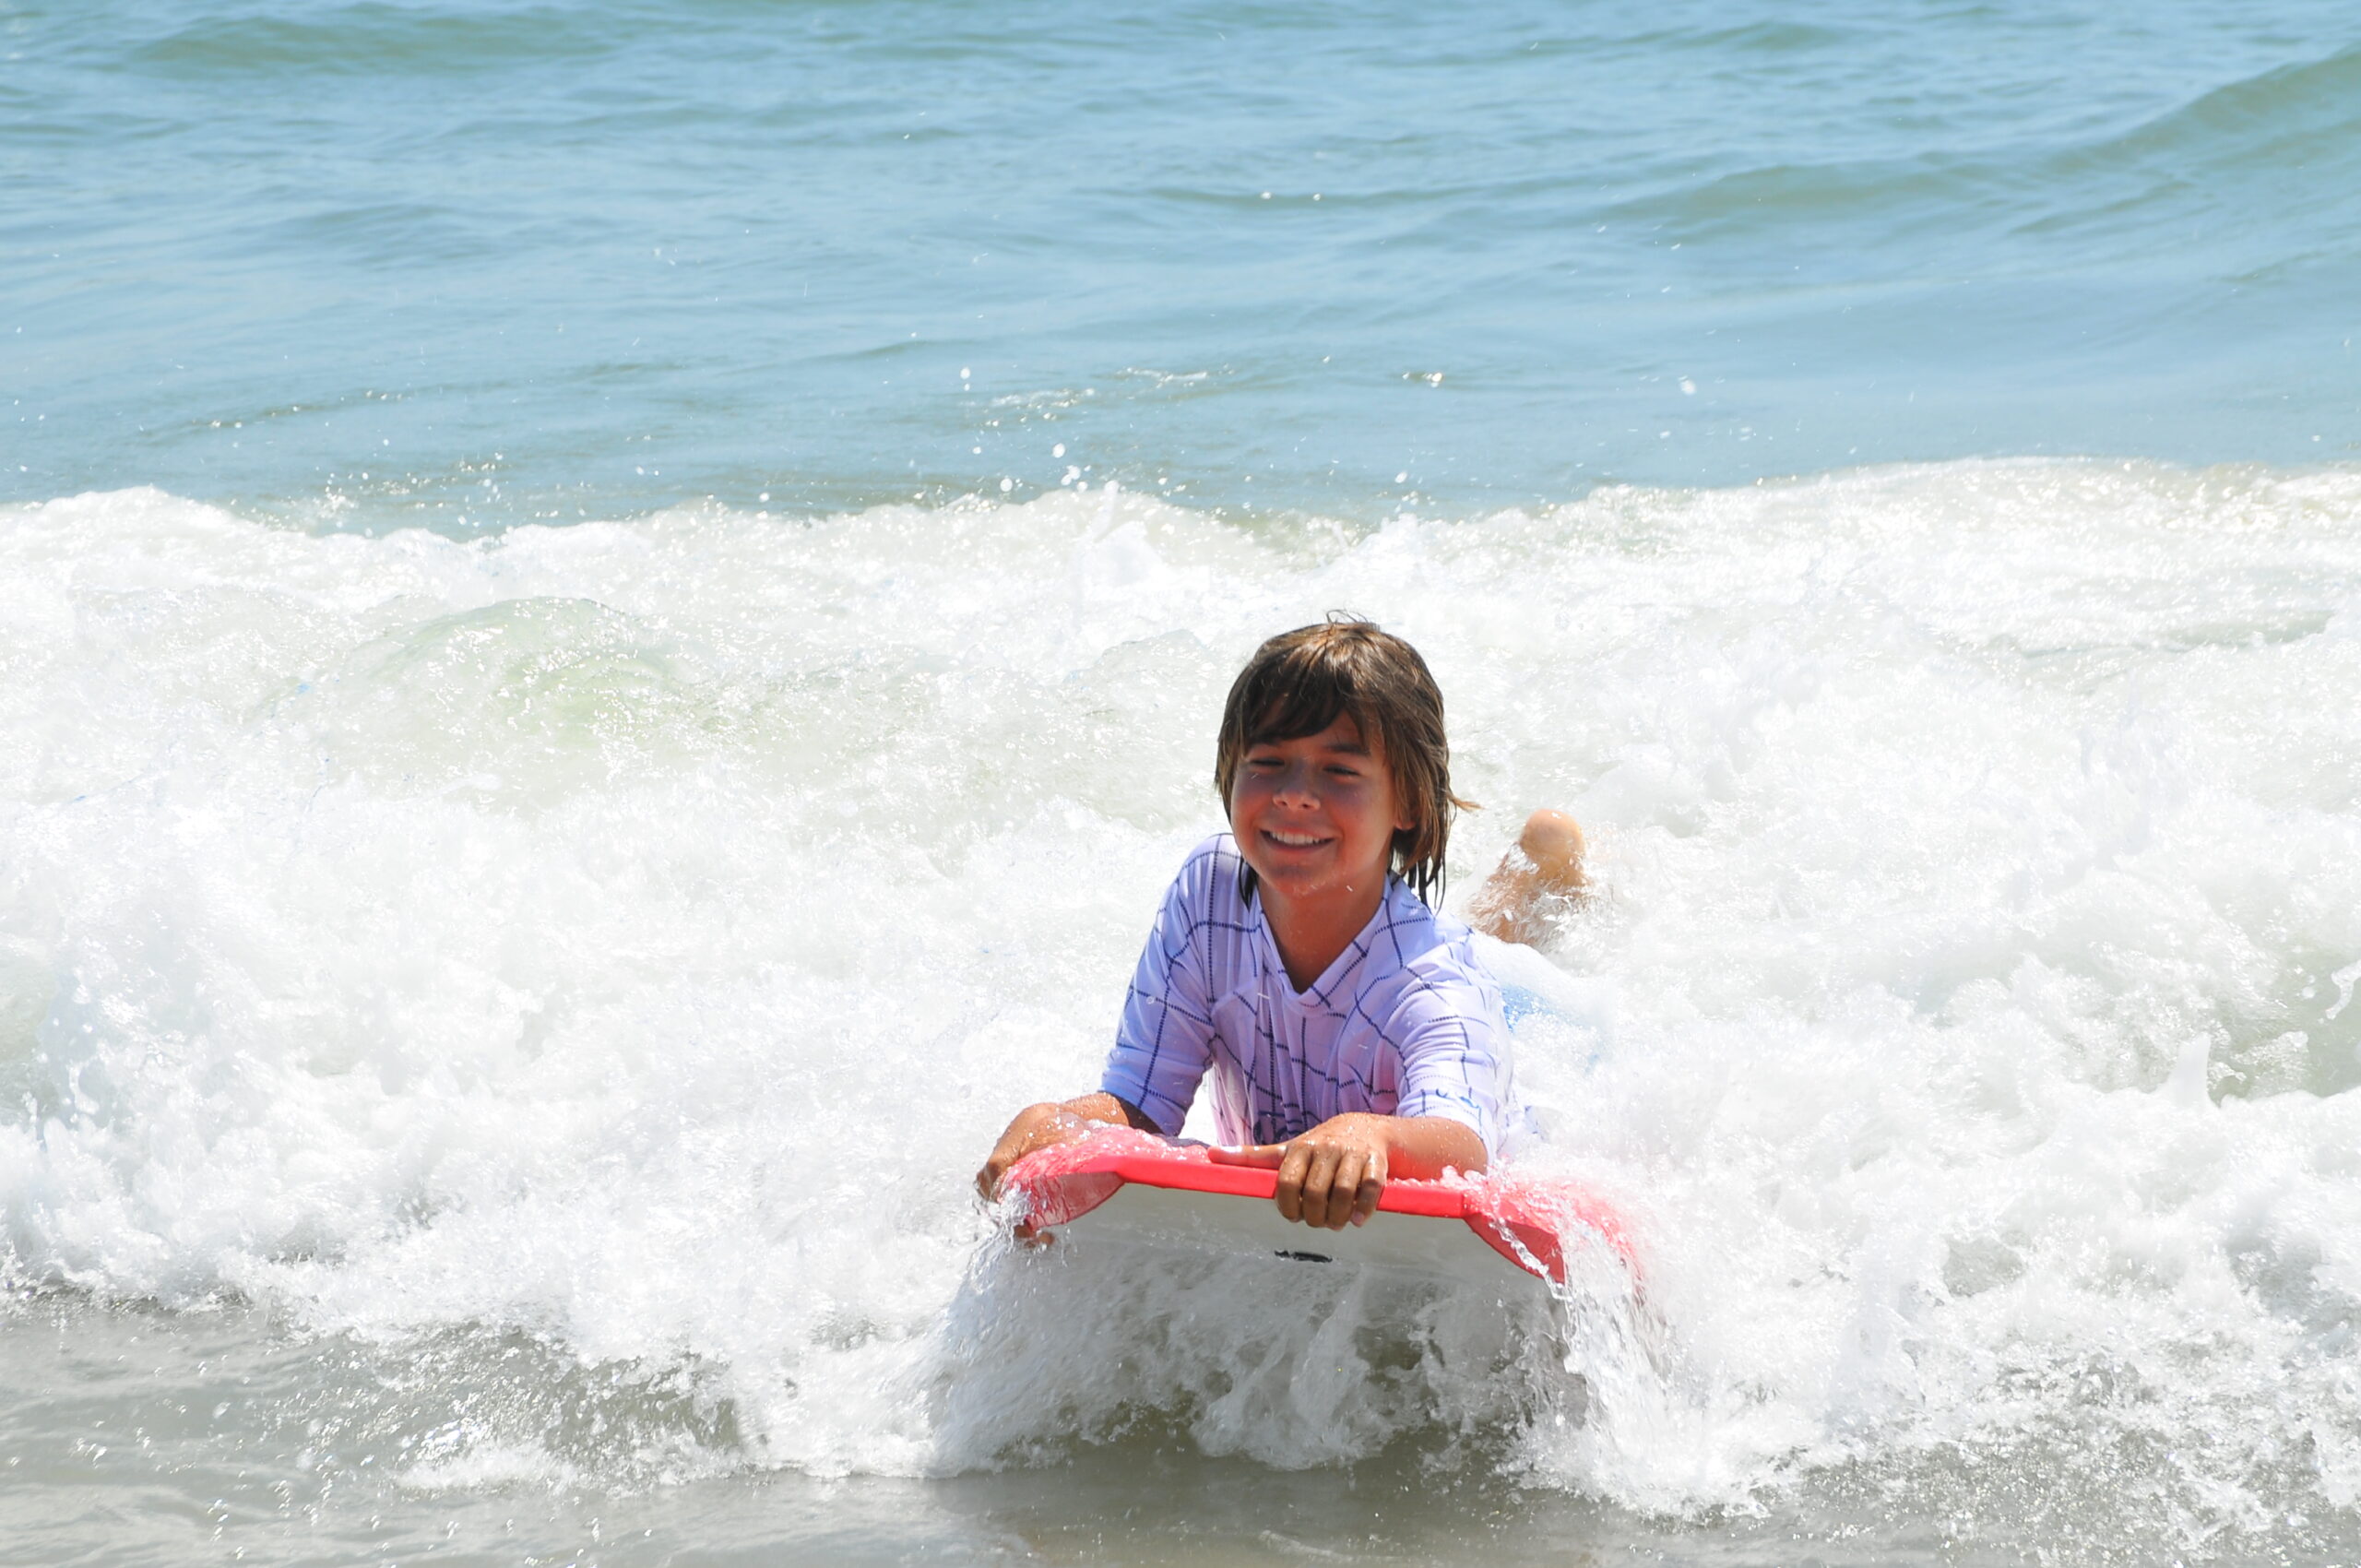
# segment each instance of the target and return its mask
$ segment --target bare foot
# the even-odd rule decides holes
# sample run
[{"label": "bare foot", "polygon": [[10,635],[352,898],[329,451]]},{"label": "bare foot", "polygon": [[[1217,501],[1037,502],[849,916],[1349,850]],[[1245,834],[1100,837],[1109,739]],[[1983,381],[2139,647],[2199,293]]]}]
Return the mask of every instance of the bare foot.
[{"label": "bare foot", "polygon": [[1532,944],[1548,935],[1546,917],[1551,906],[1583,895],[1589,884],[1584,868],[1584,838],[1576,821],[1565,812],[1545,808],[1530,814],[1517,842],[1470,900],[1469,914],[1472,926],[1504,942]]}]

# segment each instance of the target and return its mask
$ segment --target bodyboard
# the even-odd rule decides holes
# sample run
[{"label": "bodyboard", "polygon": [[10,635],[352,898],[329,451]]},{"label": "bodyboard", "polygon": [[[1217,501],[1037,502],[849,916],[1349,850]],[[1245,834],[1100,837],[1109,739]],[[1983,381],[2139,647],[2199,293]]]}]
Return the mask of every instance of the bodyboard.
[{"label": "bodyboard", "polygon": [[1275,1209],[1275,1170],[1212,1163],[1204,1146],[1174,1143],[1142,1132],[1114,1130],[1028,1155],[1007,1171],[1003,1191],[1016,1199],[1025,1233],[1090,1243],[1101,1241],[1351,1264],[1465,1282],[1543,1288],[1566,1282],[1570,1260],[1583,1248],[1602,1247],[1628,1272],[1635,1272],[1633,1253],[1621,1221],[1606,1204],[1573,1182],[1507,1172],[1437,1181],[1394,1180],[1385,1184],[1377,1210],[1364,1225],[1334,1230],[1288,1222]]}]

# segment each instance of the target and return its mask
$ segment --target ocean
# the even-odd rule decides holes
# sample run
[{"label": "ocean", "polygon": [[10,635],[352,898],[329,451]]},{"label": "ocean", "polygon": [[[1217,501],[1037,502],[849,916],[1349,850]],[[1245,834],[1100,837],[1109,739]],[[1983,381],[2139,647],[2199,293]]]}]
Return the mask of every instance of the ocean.
[{"label": "ocean", "polygon": [[[2361,1541],[2361,23],[2347,7],[2085,5],[1235,6],[0,0],[0,1562],[33,1563],[2353,1563]],[[1260,638],[1346,608],[1409,636],[1446,693],[1460,794],[1445,907],[1457,909],[1536,805],[1583,820],[1602,893],[1552,932],[1556,1014],[1520,1033],[1516,1074],[1548,1140],[1530,1158],[1614,1202],[1643,1259],[1639,1293],[1578,1288],[1554,1314],[1276,1260],[1145,1264],[1014,1251],[968,1182],[1014,1108],[1088,1087],[1160,890],[1221,814],[1209,778],[1221,694]]]}]

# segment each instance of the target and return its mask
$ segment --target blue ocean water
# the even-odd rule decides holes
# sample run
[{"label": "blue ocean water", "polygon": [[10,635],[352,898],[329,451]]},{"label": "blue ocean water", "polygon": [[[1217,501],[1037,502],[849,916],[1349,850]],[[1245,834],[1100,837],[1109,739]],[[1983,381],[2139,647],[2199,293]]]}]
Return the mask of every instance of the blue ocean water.
[{"label": "blue ocean water", "polygon": [[[0,0],[0,1558],[44,1562],[1086,1562],[2330,1563],[2361,1559],[2361,13],[2331,4],[1753,3],[955,6],[903,0]],[[1596,892],[1498,967],[1548,1004],[1520,1024],[1515,1071],[1549,1167],[1627,1217],[1641,1275],[1577,1283],[1548,1321],[1508,1315],[1482,1280],[1418,1289],[1272,1260],[1015,1254],[968,1182],[1011,1109],[1090,1084],[1150,912],[1181,855],[1221,822],[1207,776],[1222,692],[1263,636],[1347,605],[1413,638],[1447,693],[1456,789],[1451,909],[1544,803],[1584,822]]]},{"label": "blue ocean water", "polygon": [[2292,463],[2350,459],[2361,433],[2355,274],[2361,264],[2361,24],[2343,5],[1829,4],[1804,15],[1761,5],[1228,6],[819,4],[47,3],[8,0],[0,88],[0,381],[9,399],[1,495],[27,500],[136,482],[256,508],[475,527],[649,507],[689,497],[825,509],[1104,480],[1211,504],[1355,515],[1566,500],[1603,481],[1714,485],[1877,462],[2042,453]]}]

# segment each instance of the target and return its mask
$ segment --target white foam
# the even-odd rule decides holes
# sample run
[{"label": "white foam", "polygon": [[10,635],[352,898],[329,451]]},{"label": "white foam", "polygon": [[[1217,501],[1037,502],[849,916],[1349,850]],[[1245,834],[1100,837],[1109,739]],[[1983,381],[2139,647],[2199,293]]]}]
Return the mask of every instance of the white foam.
[{"label": "white foam", "polygon": [[[1364,1455],[1409,1431],[1513,1430],[1529,1475],[1653,1507],[1744,1503],[1822,1468],[2077,1431],[2095,1445],[2177,1431],[2172,1493],[2200,1530],[2291,1497],[2348,1506],[2361,1484],[2361,1389],[2343,1370],[2361,1282],[2361,1009],[2345,1009],[2360,946],[2361,477],[2032,462],[1893,469],[1714,493],[1610,491],[1551,510],[1377,528],[1226,521],[1118,493],[783,523],[706,509],[474,540],[311,535],[143,491],[0,511],[0,1065],[17,1109],[0,1129],[10,1277],[177,1303],[239,1292],[321,1327],[386,1336],[477,1323],[549,1334],[582,1359],[715,1368],[752,1463],[913,1472],[979,1463],[1165,1410],[1210,1451],[1308,1464]],[[1014,1106],[1088,1084],[1149,909],[1182,850],[1217,820],[1206,780],[1220,692],[1255,640],[1346,605],[1420,645],[1448,693],[1462,790],[1494,808],[1463,826],[1452,871],[1465,890],[1531,804],[1565,804],[1589,826],[1608,896],[1562,937],[1558,1023],[1533,1032],[1518,1070],[1556,1138],[1545,1158],[1601,1185],[1632,1214],[1649,1260],[1643,1313],[1610,1303],[1573,1371],[1465,1302],[1294,1298],[1247,1280],[1074,1278],[988,1253],[967,1176]],[[537,1461],[491,1450],[438,1456],[421,1486],[540,1476]]]}]

